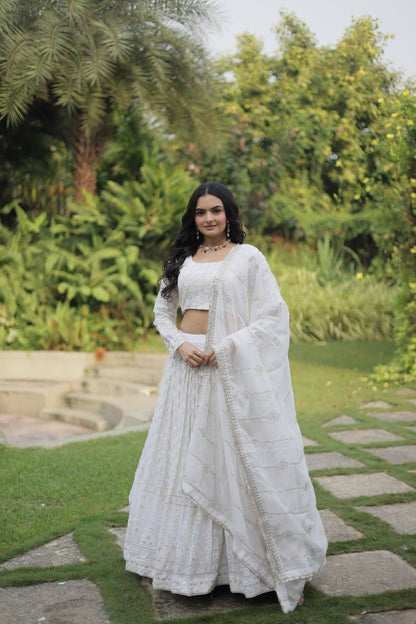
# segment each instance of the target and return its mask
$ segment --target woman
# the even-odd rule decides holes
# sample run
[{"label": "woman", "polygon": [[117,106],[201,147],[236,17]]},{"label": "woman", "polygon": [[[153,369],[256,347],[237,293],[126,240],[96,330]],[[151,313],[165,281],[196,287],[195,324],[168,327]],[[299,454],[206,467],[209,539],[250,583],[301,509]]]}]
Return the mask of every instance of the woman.
[{"label": "woman", "polygon": [[[285,613],[302,603],[304,583],[324,564],[327,543],[303,453],[302,440],[296,418],[288,358],[289,338],[289,313],[265,257],[253,246],[245,244],[237,207],[230,191],[217,181],[199,185],[192,195],[182,221],[182,227],[165,263],[161,287],[154,309],[156,326],[170,351],[155,412],[130,495],[130,512],[124,551],[127,570],[153,578],[153,587],[185,595],[207,594],[217,585],[229,585],[231,590],[251,597],[274,590]],[[175,327],[178,301],[183,313],[181,328]]]}]

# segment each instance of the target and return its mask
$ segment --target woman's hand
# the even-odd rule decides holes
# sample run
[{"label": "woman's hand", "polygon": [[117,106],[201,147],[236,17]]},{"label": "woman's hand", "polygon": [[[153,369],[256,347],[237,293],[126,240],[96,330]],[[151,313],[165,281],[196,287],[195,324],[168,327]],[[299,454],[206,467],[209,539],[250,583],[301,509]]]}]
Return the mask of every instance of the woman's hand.
[{"label": "woman's hand", "polygon": [[215,353],[212,349],[206,356],[206,363],[213,366],[217,366],[217,363]]},{"label": "woman's hand", "polygon": [[185,341],[178,349],[179,354],[187,365],[194,368],[198,368],[207,361],[207,356],[199,349],[190,343]]}]

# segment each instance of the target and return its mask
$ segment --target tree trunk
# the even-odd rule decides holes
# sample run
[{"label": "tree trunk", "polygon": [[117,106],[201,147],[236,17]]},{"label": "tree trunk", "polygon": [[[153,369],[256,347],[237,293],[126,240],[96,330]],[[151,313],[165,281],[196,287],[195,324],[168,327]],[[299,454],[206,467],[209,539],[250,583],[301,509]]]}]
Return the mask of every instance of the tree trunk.
[{"label": "tree trunk", "polygon": [[74,198],[76,202],[84,202],[83,191],[84,189],[93,195],[96,190],[96,184],[97,180],[95,168],[99,162],[104,144],[106,134],[105,129],[93,130],[87,133],[83,126],[79,115],[75,115],[71,120],[70,131],[71,147],[73,155],[74,167]]}]

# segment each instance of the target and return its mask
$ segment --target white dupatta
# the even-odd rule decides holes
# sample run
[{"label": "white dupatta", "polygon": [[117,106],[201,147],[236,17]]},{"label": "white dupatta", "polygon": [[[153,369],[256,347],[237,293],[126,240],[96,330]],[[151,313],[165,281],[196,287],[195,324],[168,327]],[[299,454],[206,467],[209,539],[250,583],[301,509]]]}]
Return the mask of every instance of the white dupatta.
[{"label": "white dupatta", "polygon": [[205,351],[214,348],[219,369],[208,366],[201,367],[199,374],[198,408],[186,459],[183,489],[201,509],[231,534],[234,554],[251,569],[266,586],[276,591],[283,611],[287,612],[295,608],[304,584],[325,562],[327,541],[318,511],[314,492],[305,461],[301,434],[297,422],[288,360],[289,336],[289,313],[266,259],[255,247],[246,244],[235,246],[220,265],[213,282]]}]

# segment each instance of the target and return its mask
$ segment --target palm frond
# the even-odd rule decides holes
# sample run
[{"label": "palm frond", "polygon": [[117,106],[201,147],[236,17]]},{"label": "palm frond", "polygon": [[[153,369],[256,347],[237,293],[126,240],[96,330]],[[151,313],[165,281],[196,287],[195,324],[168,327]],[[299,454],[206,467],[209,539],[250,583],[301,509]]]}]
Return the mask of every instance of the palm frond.
[{"label": "palm frond", "polygon": [[82,53],[83,59],[81,79],[87,84],[92,86],[97,85],[102,85],[107,81],[111,80],[112,76],[115,74],[116,66],[114,62],[108,54],[106,48],[95,41],[92,37],[88,36],[85,49]]},{"label": "palm frond", "polygon": [[62,7],[69,19],[70,24],[79,24],[85,21],[91,14],[94,8],[95,3],[90,0],[66,0],[62,3]]},{"label": "palm frond", "polygon": [[127,61],[131,53],[130,45],[131,41],[130,37],[126,31],[126,28],[122,21],[112,16],[103,16],[103,18],[99,20],[92,20],[91,24],[94,28],[100,40],[101,44],[106,51],[108,55],[113,61],[122,62]]},{"label": "palm frond", "polygon": [[83,126],[86,132],[89,133],[94,129],[98,129],[102,124],[108,113],[108,105],[105,96],[100,89],[91,89],[88,93],[84,93],[82,99],[80,106],[81,116]]},{"label": "palm frond", "polygon": [[33,94],[32,90],[27,82],[22,82],[10,89],[6,80],[0,88],[0,119],[5,117],[7,119],[7,123],[13,126],[21,123],[26,116],[29,110],[33,100]]},{"label": "palm frond", "polygon": [[13,29],[9,30],[2,40],[2,43],[0,55],[0,70],[4,77],[8,77],[9,74],[14,68],[19,67],[24,64],[31,50],[33,50],[33,37],[30,33],[26,33],[14,27]]},{"label": "palm frond", "polygon": [[66,67],[67,71],[56,75],[52,84],[52,92],[59,106],[65,106],[71,115],[81,106],[82,100],[82,91],[78,68],[73,62],[72,64]]},{"label": "palm frond", "polygon": [[[178,132],[185,129],[193,133],[211,127],[214,115],[210,82],[211,69],[209,59],[203,45],[202,33],[215,22],[216,5],[208,0],[137,0],[132,3],[118,3],[114,0],[49,0],[45,3],[32,2],[33,8],[29,8],[30,19],[18,28],[14,20],[10,20],[9,29],[0,35],[0,74],[1,78],[0,115],[7,117],[10,123],[17,123],[25,117],[34,98],[43,98],[52,95],[53,103],[66,108],[70,116],[80,114],[85,132],[92,132],[107,124],[110,107],[115,105],[125,107],[138,100],[153,119],[163,119]],[[3,11],[8,15],[17,7],[30,7],[30,0],[4,0]]]},{"label": "palm frond", "polygon": [[3,0],[0,3],[0,35],[9,30],[11,24],[15,24],[17,19],[17,9],[15,0]]}]

